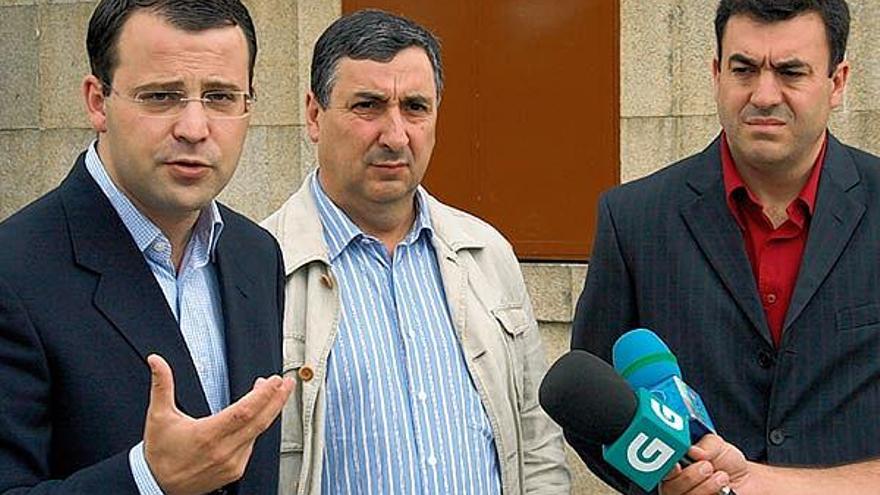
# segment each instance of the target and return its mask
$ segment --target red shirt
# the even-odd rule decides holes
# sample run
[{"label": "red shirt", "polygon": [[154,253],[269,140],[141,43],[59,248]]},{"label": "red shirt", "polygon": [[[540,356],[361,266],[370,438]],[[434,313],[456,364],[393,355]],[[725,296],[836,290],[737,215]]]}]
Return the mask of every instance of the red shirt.
[{"label": "red shirt", "polygon": [[810,219],[813,214],[819,179],[827,145],[827,134],[808,179],[798,196],[785,208],[789,218],[776,229],[766,215],[760,202],[744,183],[736,167],[725,134],[721,136],[721,156],[727,204],[742,231],[746,249],[773,341],[778,348],[781,338],[782,328],[792,295],[806,242]]}]

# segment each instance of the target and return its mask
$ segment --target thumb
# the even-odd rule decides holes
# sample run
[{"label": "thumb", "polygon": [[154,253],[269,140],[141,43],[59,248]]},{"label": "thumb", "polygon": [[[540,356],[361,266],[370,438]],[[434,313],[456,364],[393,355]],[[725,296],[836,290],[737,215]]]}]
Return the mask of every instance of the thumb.
[{"label": "thumb", "polygon": [[166,361],[159,354],[152,354],[146,358],[151,371],[150,401],[149,407],[153,412],[166,411],[176,411],[174,395],[174,384],[172,370]]}]

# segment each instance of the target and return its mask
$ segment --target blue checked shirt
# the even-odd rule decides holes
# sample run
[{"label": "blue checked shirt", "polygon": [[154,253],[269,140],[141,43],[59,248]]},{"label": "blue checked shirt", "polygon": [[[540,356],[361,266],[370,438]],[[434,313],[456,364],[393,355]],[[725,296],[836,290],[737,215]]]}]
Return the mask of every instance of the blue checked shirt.
[{"label": "blue checked shirt", "polygon": [[324,230],[332,271],[339,283],[342,307],[337,337],[330,352],[326,380],[326,421],[322,484],[323,494],[416,494],[500,494],[500,472],[492,429],[468,370],[446,303],[445,294],[431,237],[433,233],[425,199],[417,193],[418,214],[412,230],[396,248],[392,259],[380,241],[363,233],[323,192],[315,173],[310,178]]},{"label": "blue checked shirt", "polygon": [[[133,204],[113,183],[100,160],[94,141],[88,149],[85,160],[87,169],[120,217],[142,254],[164,295],[169,306],[177,320],[195,366],[212,414],[216,413],[229,404],[229,396],[222,308],[216,271],[212,263],[213,252],[223,227],[219,209],[214,202],[200,214],[183,257],[179,273],[175,269],[171,256],[171,244],[165,235],[145,216]],[[129,451],[129,462],[133,476],[141,494],[162,494],[144,458],[142,441]]]}]

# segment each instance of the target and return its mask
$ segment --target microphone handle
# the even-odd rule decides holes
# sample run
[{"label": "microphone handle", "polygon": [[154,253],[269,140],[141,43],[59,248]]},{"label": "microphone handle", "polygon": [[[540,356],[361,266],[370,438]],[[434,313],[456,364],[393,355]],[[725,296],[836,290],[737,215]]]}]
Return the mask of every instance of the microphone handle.
[{"label": "microphone handle", "polygon": [[[718,491],[718,495],[737,495],[733,489],[728,486],[724,486]],[[678,461],[684,468],[691,465],[696,462],[688,456],[686,455]]]}]

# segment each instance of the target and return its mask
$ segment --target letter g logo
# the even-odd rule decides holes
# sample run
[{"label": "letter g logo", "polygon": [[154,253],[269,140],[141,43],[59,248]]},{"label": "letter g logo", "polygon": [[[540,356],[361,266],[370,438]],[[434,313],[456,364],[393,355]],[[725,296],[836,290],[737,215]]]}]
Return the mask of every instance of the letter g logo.
[{"label": "letter g logo", "polygon": [[682,431],[684,428],[684,419],[667,406],[658,402],[657,400],[652,397],[650,401],[651,408],[655,415],[671,428],[677,431]]},{"label": "letter g logo", "polygon": [[627,449],[627,460],[632,467],[638,471],[647,473],[656,471],[666,464],[674,454],[674,449],[659,439],[655,438],[645,445],[648,440],[648,436],[640,432],[630,444]]}]

